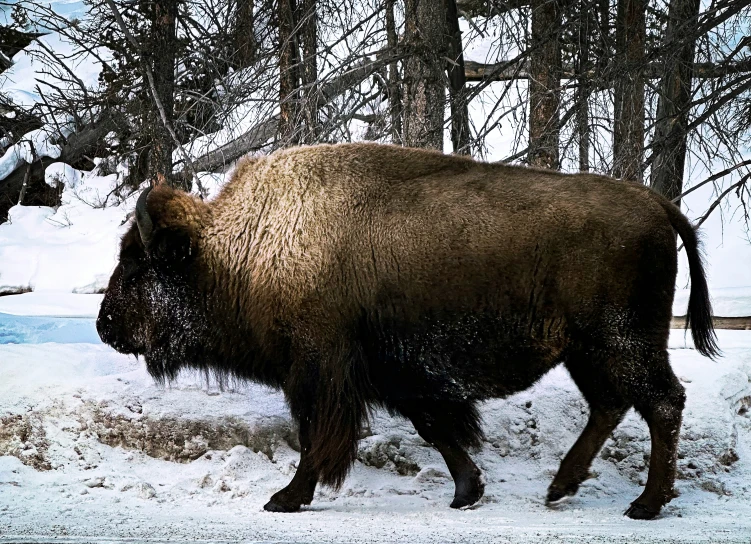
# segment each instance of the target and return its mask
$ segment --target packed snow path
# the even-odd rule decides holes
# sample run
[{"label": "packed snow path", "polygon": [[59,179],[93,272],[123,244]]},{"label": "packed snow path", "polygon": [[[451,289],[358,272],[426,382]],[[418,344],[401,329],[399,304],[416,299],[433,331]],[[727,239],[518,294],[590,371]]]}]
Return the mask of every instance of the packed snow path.
[{"label": "packed snow path", "polygon": [[376,412],[370,430],[360,443],[359,461],[340,492],[320,487],[312,505],[297,514],[270,514],[261,509],[271,494],[287,484],[298,460],[294,429],[280,394],[251,384],[231,384],[222,391],[201,376],[186,375],[165,389],[155,385],[136,358],[121,356],[101,344],[8,344],[0,346],[0,537],[0,542],[162,541],[365,542],[578,542],[585,538],[591,542],[750,542],[751,534],[751,331],[718,331],[725,358],[713,363],[687,348],[682,331],[673,331],[671,359],[688,395],[680,448],[678,496],[655,522],[639,522],[622,517],[623,510],[639,495],[646,476],[649,445],[647,424],[630,412],[593,464],[594,477],[585,483],[577,496],[555,509],[544,507],[545,493],[562,457],[585,424],[587,407],[563,367],[553,371],[532,389],[508,399],[483,405],[487,442],[475,456],[487,479],[486,495],[476,507],[462,512],[448,509],[454,486],[438,453],[419,438],[408,423]]}]

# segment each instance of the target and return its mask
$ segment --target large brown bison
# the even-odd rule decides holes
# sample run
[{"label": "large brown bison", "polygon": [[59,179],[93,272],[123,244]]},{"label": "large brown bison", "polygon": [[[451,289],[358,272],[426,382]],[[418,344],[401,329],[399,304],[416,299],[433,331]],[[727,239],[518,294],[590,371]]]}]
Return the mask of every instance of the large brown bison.
[{"label": "large brown bison", "polygon": [[674,205],[641,185],[593,175],[574,175],[496,164],[422,150],[370,144],[345,144],[297,148],[242,162],[219,196],[209,203],[162,185],[143,192],[137,204],[136,220],[122,240],[119,263],[112,275],[96,325],[102,340],[119,351],[144,356],[149,371],[157,380],[172,379],[185,367],[256,381],[282,390],[299,425],[301,459],[293,480],[264,506],[268,511],[295,511],[312,500],[317,482],[339,487],[355,459],[359,433],[371,407],[381,407],[411,420],[418,433],[441,453],[455,481],[454,509],[475,503],[483,495],[483,477],[466,450],[482,443],[478,402],[525,390],[553,367],[564,363],[592,410],[583,433],[564,458],[547,494],[549,504],[575,493],[587,476],[593,458],[629,408],[633,406],[650,426],[652,446],[647,487],[626,512],[632,518],[653,518],[672,497],[684,390],[669,366],[667,345],[677,267],[675,230],[686,247],[692,282],[688,316],[697,350],[708,357],[717,353],[707,289],[694,229]]}]

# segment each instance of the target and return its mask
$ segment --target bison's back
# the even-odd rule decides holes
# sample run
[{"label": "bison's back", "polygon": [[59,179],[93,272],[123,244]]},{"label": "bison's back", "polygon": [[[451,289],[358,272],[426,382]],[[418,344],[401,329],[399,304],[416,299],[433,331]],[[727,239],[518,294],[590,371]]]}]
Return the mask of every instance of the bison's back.
[{"label": "bison's back", "polygon": [[555,313],[562,317],[596,311],[604,306],[627,307],[642,295],[672,294],[676,268],[675,239],[668,219],[660,203],[641,186],[597,176],[576,176],[516,167],[470,163],[463,159],[429,175],[400,180],[386,179],[375,170],[370,177],[351,180],[350,201],[334,206],[336,245],[332,256],[343,282],[358,285],[363,303],[376,304],[382,300],[404,300],[406,304],[470,307],[477,304],[541,315]]}]

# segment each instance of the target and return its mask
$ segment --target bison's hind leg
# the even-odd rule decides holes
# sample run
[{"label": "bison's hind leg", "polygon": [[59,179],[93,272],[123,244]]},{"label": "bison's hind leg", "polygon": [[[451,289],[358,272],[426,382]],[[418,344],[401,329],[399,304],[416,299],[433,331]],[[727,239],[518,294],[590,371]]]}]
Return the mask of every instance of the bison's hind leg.
[{"label": "bison's hind leg", "polygon": [[480,418],[474,403],[463,401],[437,401],[426,399],[402,402],[395,408],[400,414],[410,419],[419,435],[438,450],[444,459],[455,483],[455,495],[450,507],[455,508],[470,506],[478,501],[484,494],[484,482],[480,471],[467,452],[467,448],[480,446],[483,435],[480,425]]},{"label": "bison's hind leg", "polygon": [[662,507],[673,498],[678,441],[685,396],[684,390],[670,367],[667,350],[649,345],[647,341],[639,342],[633,341],[630,350],[621,345],[616,348],[589,351],[587,356],[572,356],[565,364],[590,406],[591,414],[585,430],[561,463],[561,467],[549,489],[547,502],[552,503],[575,492],[587,476],[592,460],[630,406],[634,406],[649,426],[651,438],[651,457],[648,479],[644,491],[626,511],[626,515],[635,519],[652,519],[658,515]]},{"label": "bison's hind leg", "polygon": [[631,406],[618,391],[616,386],[610,378],[608,370],[611,366],[608,361],[596,361],[591,354],[587,356],[570,355],[565,364],[572,378],[579,388],[589,405],[590,413],[588,421],[582,433],[563,460],[558,472],[549,488],[546,501],[548,505],[553,505],[565,498],[573,495],[578,491],[579,487],[589,476],[592,461],[610,435]]},{"label": "bison's hind leg", "polygon": [[675,496],[674,486],[677,458],[677,449],[683,409],[685,404],[685,390],[671,369],[666,350],[661,350],[648,357],[645,365],[635,377],[632,393],[636,410],[645,420],[649,426],[651,438],[651,454],[648,478],[644,491],[631,505],[625,514],[633,519],[652,519],[658,514],[661,508]]}]

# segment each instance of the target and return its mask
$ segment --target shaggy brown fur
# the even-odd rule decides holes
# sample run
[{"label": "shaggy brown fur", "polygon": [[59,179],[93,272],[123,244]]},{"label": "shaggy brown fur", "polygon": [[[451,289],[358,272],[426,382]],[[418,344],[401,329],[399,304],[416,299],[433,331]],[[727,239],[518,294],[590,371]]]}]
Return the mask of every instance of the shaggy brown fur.
[{"label": "shaggy brown fur", "polygon": [[526,389],[559,362],[566,365],[591,407],[590,423],[564,460],[548,494],[550,503],[576,492],[598,450],[631,405],[648,421],[652,436],[652,459],[647,487],[627,512],[633,518],[652,518],[673,495],[676,446],[685,394],[669,365],[666,351],[677,263],[674,228],[684,241],[691,269],[692,287],[689,309],[696,346],[705,356],[716,354],[708,297],[694,230],[671,203],[642,186],[593,175],[573,175],[494,164],[422,150],[370,144],[347,144],[290,149],[241,163],[219,196],[209,204],[162,186],[141,198],[141,235],[134,224],[123,240],[120,259],[102,305],[97,325],[103,340],[122,352],[144,354],[149,370],[158,379],[173,378],[183,366],[254,380],[282,389],[300,426],[301,462],[293,481],[266,505],[269,510],[290,511],[310,502],[317,482],[340,486],[354,460],[360,428],[369,408],[380,405],[411,420],[422,437],[440,450],[456,483],[455,508],[475,503],[484,492],[480,472],[465,451],[482,440],[476,402]]}]

